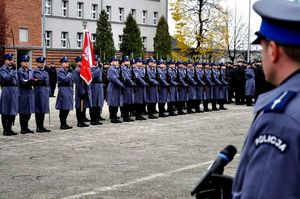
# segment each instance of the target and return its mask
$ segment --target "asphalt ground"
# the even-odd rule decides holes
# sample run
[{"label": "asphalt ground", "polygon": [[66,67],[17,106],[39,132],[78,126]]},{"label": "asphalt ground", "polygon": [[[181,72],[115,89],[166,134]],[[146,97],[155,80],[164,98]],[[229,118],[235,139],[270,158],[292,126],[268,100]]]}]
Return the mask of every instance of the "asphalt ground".
[{"label": "asphalt ground", "polygon": [[[59,129],[58,111],[54,109],[55,98],[51,98],[50,103],[52,107],[50,117],[51,121],[50,126],[48,114],[44,125],[52,131],[44,134],[20,134],[19,122],[18,117],[13,128],[18,134],[17,136],[7,137],[0,135],[0,198],[18,199],[29,198],[35,199],[52,198],[72,199],[77,198],[98,198],[102,199],[115,198],[141,199],[172,198],[191,198],[190,193],[199,180],[201,175],[216,157],[217,153],[230,143],[238,147],[238,155],[225,169],[225,174],[234,176],[239,159],[239,155],[249,126],[253,117],[251,108],[245,106],[227,105],[228,110],[172,117],[118,124],[112,124],[108,119],[108,109],[104,106],[103,115],[106,119],[103,125],[84,128],[76,128],[75,110],[70,113],[68,120],[73,129],[63,131]],[[35,130],[35,119],[33,115],[30,121],[30,128]]]}]

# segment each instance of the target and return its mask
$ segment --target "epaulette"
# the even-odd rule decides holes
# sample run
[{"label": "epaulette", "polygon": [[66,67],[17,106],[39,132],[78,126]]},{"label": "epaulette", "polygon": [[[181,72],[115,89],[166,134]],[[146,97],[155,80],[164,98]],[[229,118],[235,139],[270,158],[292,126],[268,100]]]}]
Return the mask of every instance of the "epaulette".
[{"label": "epaulette", "polygon": [[263,110],[265,113],[270,112],[274,112],[283,113],[285,109],[289,103],[297,94],[297,92],[293,91],[286,91],[282,93],[281,93],[278,97],[263,108]]}]

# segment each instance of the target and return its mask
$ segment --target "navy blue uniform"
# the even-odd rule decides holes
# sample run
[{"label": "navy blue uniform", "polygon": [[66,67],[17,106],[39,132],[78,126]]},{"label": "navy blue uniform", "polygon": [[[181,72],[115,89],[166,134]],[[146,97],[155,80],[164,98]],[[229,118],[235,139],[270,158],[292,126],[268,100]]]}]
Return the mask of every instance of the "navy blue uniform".
[{"label": "navy blue uniform", "polygon": [[142,113],[144,105],[146,102],[146,88],[148,84],[146,83],[144,79],[145,77],[145,72],[144,68],[134,68],[133,70],[135,77],[136,83],[134,95],[134,103],[136,115],[136,120],[142,120],[146,119],[142,117]]},{"label": "navy blue uniform", "polygon": [[176,68],[170,68],[169,66],[168,70],[169,80],[170,87],[169,88],[169,99],[168,106],[169,116],[175,116],[174,108],[177,102],[178,98],[178,94],[177,85],[178,87],[177,78],[177,72]]},{"label": "navy blue uniform", "polygon": [[0,101],[0,112],[2,116],[3,134],[15,134],[12,130],[12,123],[14,122],[15,118],[15,117],[18,113],[19,109],[19,102],[18,104],[19,97],[18,78],[17,71],[13,68],[6,65],[3,65],[0,69],[0,78],[2,82],[2,91]]},{"label": "navy blue uniform", "polygon": [[31,69],[26,69],[22,67],[18,70],[19,88],[19,114],[20,120],[21,132],[28,132],[32,133],[32,132],[28,127],[28,123],[30,119],[31,115],[31,114],[35,112],[35,103],[33,85],[33,81],[31,81],[33,72]]},{"label": "navy blue uniform", "polygon": [[252,67],[247,67],[245,70],[246,83],[245,84],[245,90],[246,104],[249,105],[247,106],[252,105],[252,97],[254,97],[255,93],[255,75],[254,71]]},{"label": "navy blue uniform", "polygon": [[104,102],[104,90],[102,77],[103,75],[103,68],[98,67],[94,66],[96,67],[92,67],[91,70],[93,78],[90,86],[91,90],[91,99],[92,101],[90,111],[91,123],[96,124],[102,124],[97,120],[100,120],[101,116],[101,112]]},{"label": "navy blue uniform", "polygon": [[157,71],[160,83],[159,91],[158,95],[159,115],[161,117],[165,117],[166,115],[164,114],[165,110],[165,104],[168,102],[169,98],[169,88],[170,84],[167,81],[167,69],[165,68],[157,68]]}]

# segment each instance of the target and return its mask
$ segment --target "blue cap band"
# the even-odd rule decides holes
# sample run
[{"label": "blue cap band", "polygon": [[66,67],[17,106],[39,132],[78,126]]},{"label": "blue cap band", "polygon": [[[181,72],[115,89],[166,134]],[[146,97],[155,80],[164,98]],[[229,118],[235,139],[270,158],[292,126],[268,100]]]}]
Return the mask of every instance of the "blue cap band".
[{"label": "blue cap band", "polygon": [[263,18],[262,17],[262,22],[260,27],[259,34],[265,37],[267,38],[265,39],[271,40],[277,42],[281,44],[292,45],[300,45],[300,28],[298,27],[294,27],[284,25],[286,24],[278,23],[271,23],[267,20]]}]

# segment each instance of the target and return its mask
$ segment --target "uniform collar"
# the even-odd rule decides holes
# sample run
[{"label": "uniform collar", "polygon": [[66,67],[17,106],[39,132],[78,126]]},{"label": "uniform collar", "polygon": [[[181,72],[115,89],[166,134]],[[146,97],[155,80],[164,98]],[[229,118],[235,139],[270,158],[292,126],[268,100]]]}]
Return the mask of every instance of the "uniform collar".
[{"label": "uniform collar", "polygon": [[300,90],[300,70],[297,70],[297,71],[293,73],[277,87],[274,89],[270,91],[263,94],[259,95],[258,99],[254,108],[254,111],[255,113],[260,111],[272,101],[276,99],[280,94],[286,91],[290,91],[299,92]]}]

